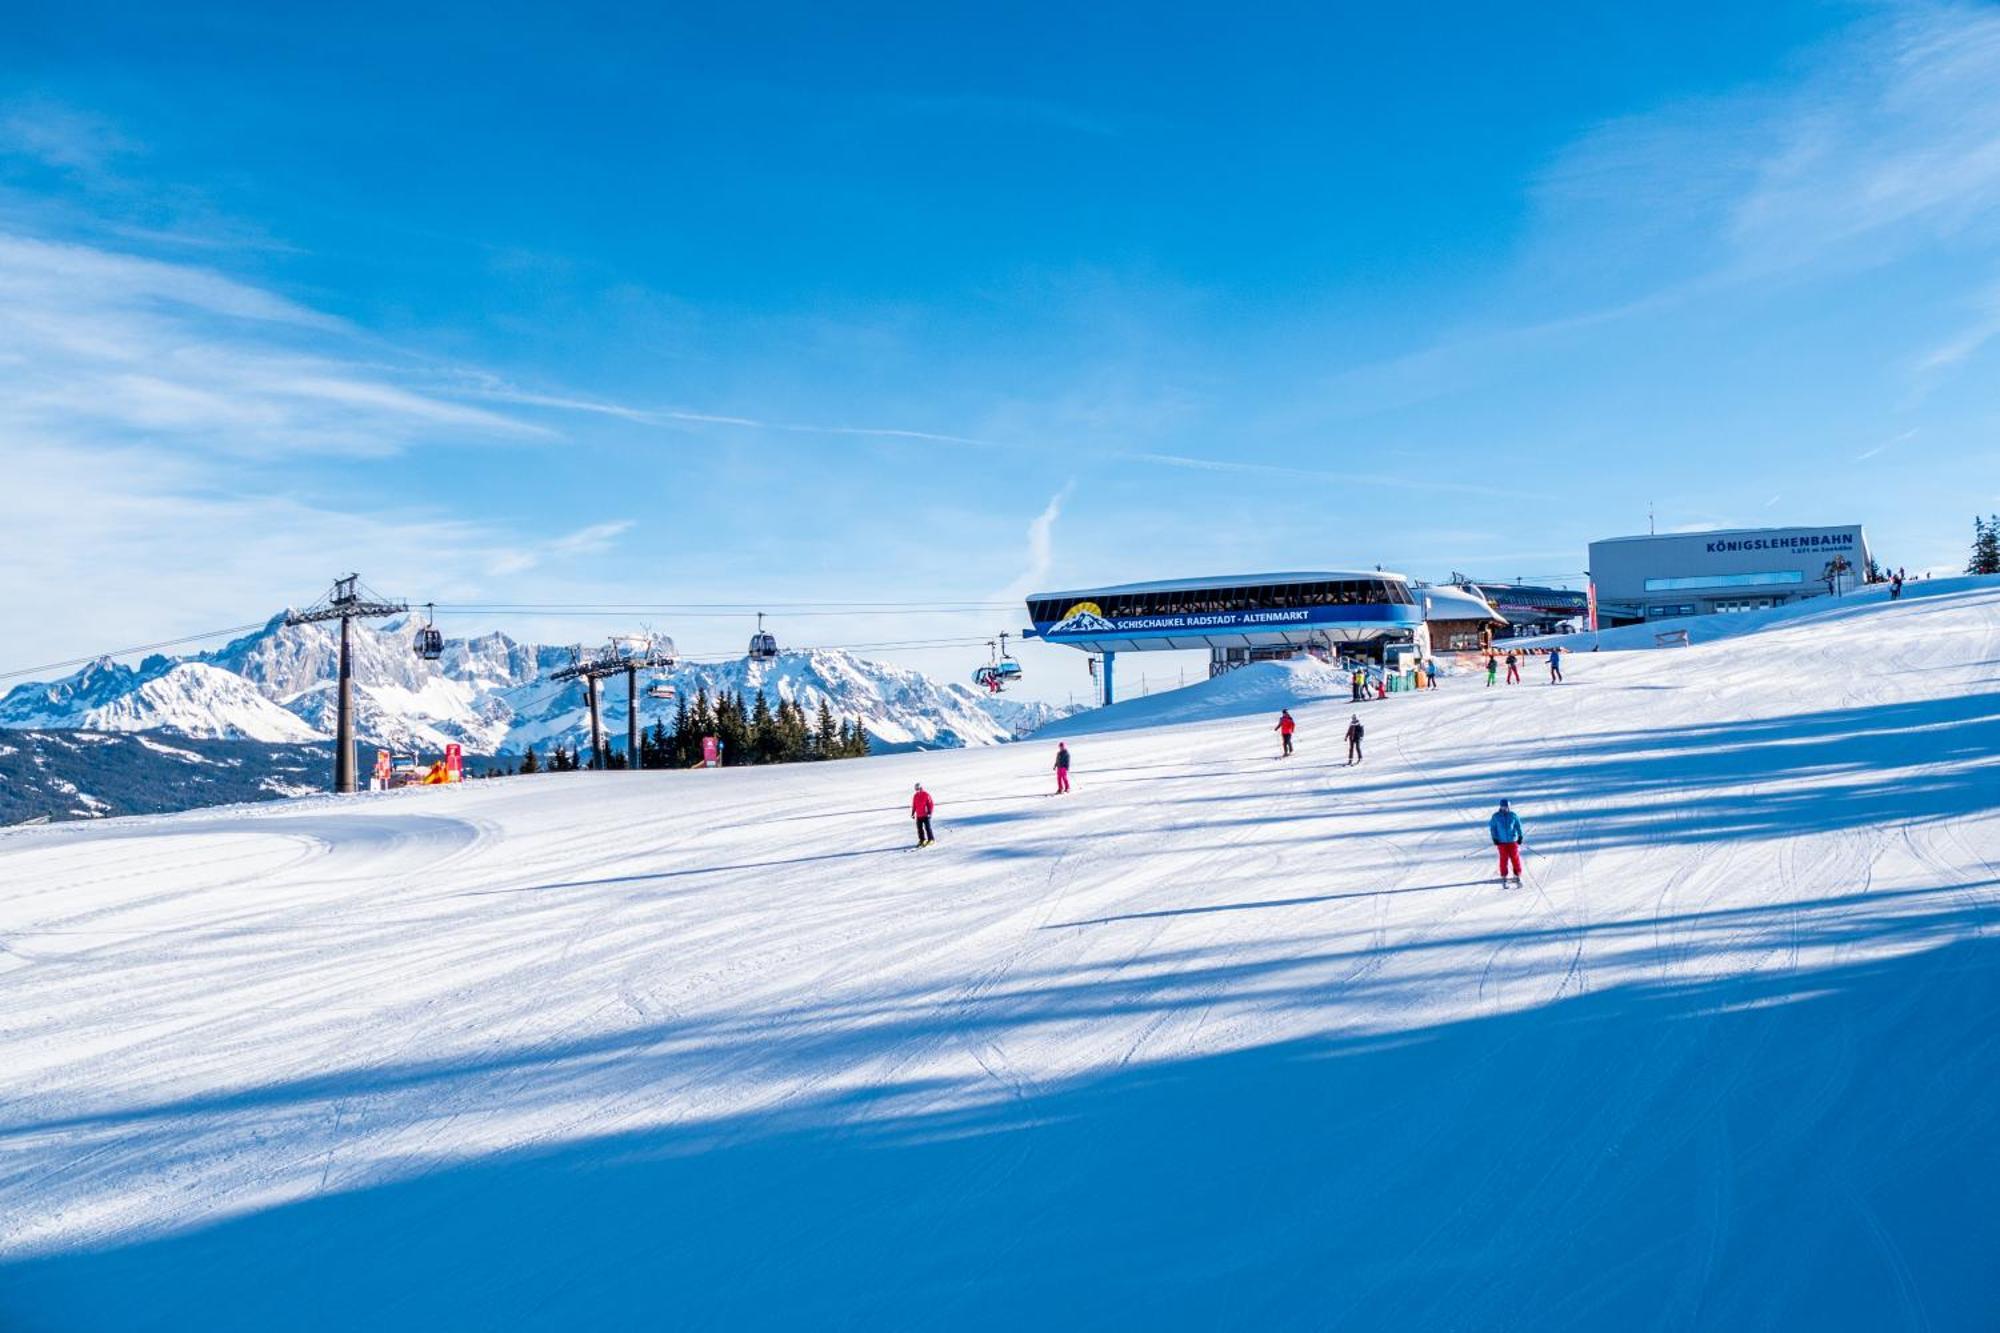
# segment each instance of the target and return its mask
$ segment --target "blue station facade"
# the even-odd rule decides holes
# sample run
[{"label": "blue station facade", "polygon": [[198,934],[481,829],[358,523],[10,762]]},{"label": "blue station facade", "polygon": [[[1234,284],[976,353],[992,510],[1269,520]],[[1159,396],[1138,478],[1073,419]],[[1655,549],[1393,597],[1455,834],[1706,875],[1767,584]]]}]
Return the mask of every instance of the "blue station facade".
[{"label": "blue station facade", "polygon": [[1404,645],[1414,649],[1424,619],[1421,601],[1404,576],[1380,571],[1307,571],[1127,584],[1035,594],[1027,598],[1031,637],[1101,656],[1104,702],[1113,702],[1113,665],[1118,652],[1209,649],[1211,676],[1251,661],[1290,657],[1315,648],[1378,659]]}]

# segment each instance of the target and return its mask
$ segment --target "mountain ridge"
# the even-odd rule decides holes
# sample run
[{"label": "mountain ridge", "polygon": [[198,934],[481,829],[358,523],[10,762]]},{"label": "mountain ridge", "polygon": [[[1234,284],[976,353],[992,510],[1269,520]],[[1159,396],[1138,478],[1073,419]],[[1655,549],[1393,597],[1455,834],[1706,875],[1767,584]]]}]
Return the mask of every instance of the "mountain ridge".
[{"label": "mountain ridge", "polygon": [[[56,680],[23,683],[0,697],[0,727],[125,732],[167,731],[202,739],[305,743],[329,739],[335,729],[338,628],[325,624],[288,625],[282,612],[258,629],[211,651],[182,657],[149,656],[133,668],[104,657]],[[583,685],[548,678],[572,660],[571,648],[522,642],[498,631],[448,639],[437,663],[423,662],[409,648],[409,617],[351,626],[357,734],[365,744],[436,752],[450,742],[480,754],[519,754],[530,748],[588,745],[588,707]],[[647,674],[648,683],[666,683],[691,699],[698,690],[792,700],[812,713],[823,699],[835,715],[859,722],[879,751],[1001,744],[1026,734],[1070,710],[998,697],[834,649],[784,651],[776,659],[689,663]],[[621,747],[626,730],[627,691],[615,681],[600,688],[600,713],[608,738]],[[641,725],[672,717],[673,705],[641,696]]]}]

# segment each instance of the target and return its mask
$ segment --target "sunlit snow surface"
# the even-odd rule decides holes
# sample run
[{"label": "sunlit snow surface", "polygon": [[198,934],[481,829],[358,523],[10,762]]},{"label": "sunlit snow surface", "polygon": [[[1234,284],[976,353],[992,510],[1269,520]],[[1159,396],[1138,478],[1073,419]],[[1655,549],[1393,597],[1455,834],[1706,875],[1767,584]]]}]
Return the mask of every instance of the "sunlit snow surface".
[{"label": "sunlit snow surface", "polygon": [[[552,776],[0,834],[0,1326],[10,1330],[755,1327],[1992,1328],[2000,1110],[2000,584],[1915,584],[1905,601],[1819,606],[1692,649],[1573,654],[1567,684],[1485,688],[1481,674],[1365,707],[1367,762],[1343,768],[1348,702],[1315,670],[1261,669],[1088,724],[1068,723],[1076,792],[1051,797],[1053,742],[775,769]],[[1528,828],[1526,887],[1495,888],[1483,823],[1498,796],[1513,798]],[[919,780],[939,798],[938,847],[911,852],[907,800]],[[1279,760],[1274,709],[1292,700],[1299,754]]]}]

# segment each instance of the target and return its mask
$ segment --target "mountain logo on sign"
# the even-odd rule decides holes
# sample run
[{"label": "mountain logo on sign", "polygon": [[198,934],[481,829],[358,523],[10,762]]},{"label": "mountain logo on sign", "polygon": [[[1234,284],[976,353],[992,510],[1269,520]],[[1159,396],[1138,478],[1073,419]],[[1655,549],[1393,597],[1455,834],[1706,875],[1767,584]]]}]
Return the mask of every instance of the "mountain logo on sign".
[{"label": "mountain logo on sign", "polygon": [[1085,601],[1072,606],[1057,623],[1046,632],[1051,635],[1110,631],[1116,628],[1113,622],[1103,616],[1101,609],[1096,603]]}]

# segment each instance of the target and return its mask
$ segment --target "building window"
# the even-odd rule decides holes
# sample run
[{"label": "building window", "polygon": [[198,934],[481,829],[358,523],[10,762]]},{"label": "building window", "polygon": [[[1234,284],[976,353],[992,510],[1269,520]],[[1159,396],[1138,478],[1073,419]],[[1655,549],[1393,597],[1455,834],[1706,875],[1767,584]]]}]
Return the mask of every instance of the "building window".
[{"label": "building window", "polygon": [[1708,575],[1647,578],[1643,586],[1647,592],[1719,588],[1802,584],[1806,580],[1802,570],[1783,570],[1725,575]]}]

